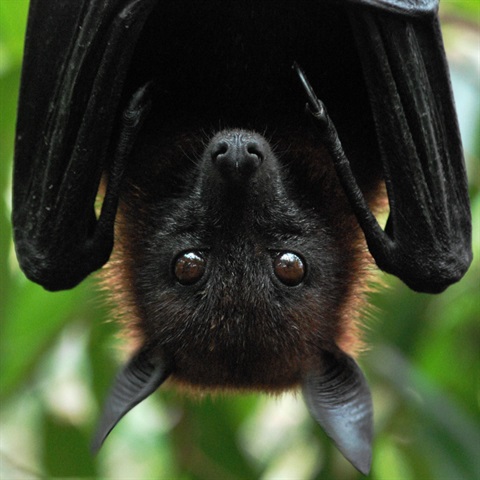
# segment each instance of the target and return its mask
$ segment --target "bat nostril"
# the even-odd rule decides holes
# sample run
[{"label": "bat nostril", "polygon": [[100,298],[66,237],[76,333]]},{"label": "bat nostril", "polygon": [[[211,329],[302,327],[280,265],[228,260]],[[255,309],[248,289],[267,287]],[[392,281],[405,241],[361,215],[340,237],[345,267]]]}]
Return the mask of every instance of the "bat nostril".
[{"label": "bat nostril", "polygon": [[262,141],[256,138],[256,134],[248,134],[241,132],[233,132],[226,134],[215,140],[211,147],[211,157],[214,165],[224,178],[232,181],[239,180],[244,180],[254,175],[264,160],[266,152]]},{"label": "bat nostril", "polygon": [[262,162],[264,158],[264,153],[262,150],[261,146],[258,142],[254,141],[250,141],[247,145],[246,150],[247,150],[247,154],[251,157],[251,159],[258,162]]},{"label": "bat nostril", "polygon": [[228,150],[228,143],[225,141],[221,141],[214,145],[214,146],[212,150],[212,158],[213,162],[216,162],[217,158],[222,155],[226,154]]}]

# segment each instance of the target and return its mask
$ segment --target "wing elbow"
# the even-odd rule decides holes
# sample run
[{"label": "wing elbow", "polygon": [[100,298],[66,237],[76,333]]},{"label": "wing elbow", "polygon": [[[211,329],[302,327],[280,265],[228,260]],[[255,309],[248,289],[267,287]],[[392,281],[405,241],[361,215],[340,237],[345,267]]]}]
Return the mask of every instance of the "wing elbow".
[{"label": "wing elbow", "polygon": [[28,279],[40,285],[49,291],[56,291],[72,289],[84,280],[89,274],[103,266],[109,259],[111,248],[101,252],[97,251],[94,256],[89,252],[84,252],[62,251],[58,249],[55,251],[51,249],[47,250],[39,248],[28,242],[16,242],[16,253],[20,268],[25,274]]},{"label": "wing elbow", "polygon": [[459,252],[451,252],[447,255],[431,257],[425,257],[414,268],[401,272],[397,275],[403,282],[413,290],[421,293],[440,294],[453,284],[461,280],[467,271],[472,261],[473,257],[471,249]]}]

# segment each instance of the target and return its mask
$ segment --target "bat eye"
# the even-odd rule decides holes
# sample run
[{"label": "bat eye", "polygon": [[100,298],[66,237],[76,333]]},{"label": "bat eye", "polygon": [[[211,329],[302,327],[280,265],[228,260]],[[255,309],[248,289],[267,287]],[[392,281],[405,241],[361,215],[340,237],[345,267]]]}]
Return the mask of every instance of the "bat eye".
[{"label": "bat eye", "polygon": [[273,265],[275,274],[281,282],[288,286],[295,286],[301,283],[305,275],[305,267],[301,258],[297,255],[291,252],[280,252],[274,259]]},{"label": "bat eye", "polygon": [[176,260],[174,270],[175,278],[183,285],[191,285],[199,281],[205,272],[206,264],[205,258],[197,252],[187,252],[180,255]]}]

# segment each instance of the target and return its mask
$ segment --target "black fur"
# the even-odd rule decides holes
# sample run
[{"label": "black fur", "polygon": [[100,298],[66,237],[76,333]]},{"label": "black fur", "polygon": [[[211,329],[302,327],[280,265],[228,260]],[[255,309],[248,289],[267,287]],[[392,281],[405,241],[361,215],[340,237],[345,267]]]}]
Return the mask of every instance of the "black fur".
[{"label": "black fur", "polygon": [[[365,246],[329,159],[304,109],[304,96],[292,67],[294,60],[307,63],[326,101],[333,105],[333,117],[347,102],[352,113],[339,119],[339,130],[365,131],[366,140],[370,136],[367,96],[359,93],[364,87],[349,27],[344,16],[310,3],[304,9],[285,4],[278,10],[254,1],[241,8],[220,2],[174,2],[159,5],[149,18],[136,49],[128,85],[133,89],[143,82],[154,80],[152,113],[148,116],[129,163],[126,186],[121,197],[120,243],[115,282],[121,274],[128,277],[123,303],[136,313],[134,323],[143,338],[169,351],[175,358],[175,377],[191,384],[215,387],[279,389],[299,383],[306,365],[324,349],[333,351],[357,316],[355,298],[365,287]],[[238,188],[217,179],[209,157],[209,144],[220,135],[240,130],[260,133],[268,149],[267,161],[255,179]],[[272,269],[273,251],[297,251],[306,261],[307,274],[302,286],[288,288],[276,279]],[[186,287],[175,280],[172,265],[179,252],[198,249],[207,252],[207,275],[197,284]],[[366,196],[375,197],[381,175],[374,161],[364,161],[361,148],[351,154]],[[344,74],[346,57],[357,75]],[[322,24],[314,26],[308,19],[314,14]],[[328,55],[328,45],[336,49],[339,55]],[[312,52],[326,52],[313,61]]]},{"label": "black fur", "polygon": [[[361,260],[364,249],[355,221],[341,193],[328,159],[309,148],[306,139],[288,139],[291,144],[280,161],[262,136],[255,135],[265,146],[265,159],[254,176],[236,185],[222,177],[212,163],[211,146],[217,139],[243,131],[229,130],[218,133],[205,149],[199,142],[188,152],[184,134],[177,140],[168,137],[166,151],[156,150],[155,156],[145,154],[144,147],[149,141],[139,143],[138,155],[134,157],[121,205],[121,253],[115,267],[129,278],[127,296],[131,304],[137,306],[137,326],[149,344],[160,346],[174,357],[174,377],[191,384],[214,387],[280,389],[298,384],[309,364],[323,350],[334,351],[343,331],[346,301],[360,286],[359,279],[365,275]],[[274,276],[273,263],[275,252],[294,251],[306,261],[305,281],[294,287],[285,286]],[[187,286],[180,284],[173,274],[173,263],[180,252],[203,251],[207,259],[206,273],[197,284]],[[318,191],[312,196],[299,195],[290,174],[292,162],[295,170],[307,162],[318,162],[322,178],[309,187]],[[174,160],[183,174],[172,179],[168,165]],[[152,175],[151,163],[157,164],[156,174]],[[305,184],[310,182],[306,176],[298,180]]]}]

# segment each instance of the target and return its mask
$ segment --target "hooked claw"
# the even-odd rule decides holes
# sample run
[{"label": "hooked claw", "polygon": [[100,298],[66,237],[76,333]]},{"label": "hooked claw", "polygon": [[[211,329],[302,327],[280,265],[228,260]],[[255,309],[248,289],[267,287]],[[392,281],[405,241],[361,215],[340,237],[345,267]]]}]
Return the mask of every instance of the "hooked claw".
[{"label": "hooked claw", "polygon": [[296,72],[298,76],[306,95],[308,101],[306,105],[307,110],[318,120],[326,125],[327,125],[328,121],[328,117],[327,112],[325,106],[321,100],[319,100],[315,93],[304,72],[298,64],[297,62],[294,62],[292,67]]}]

